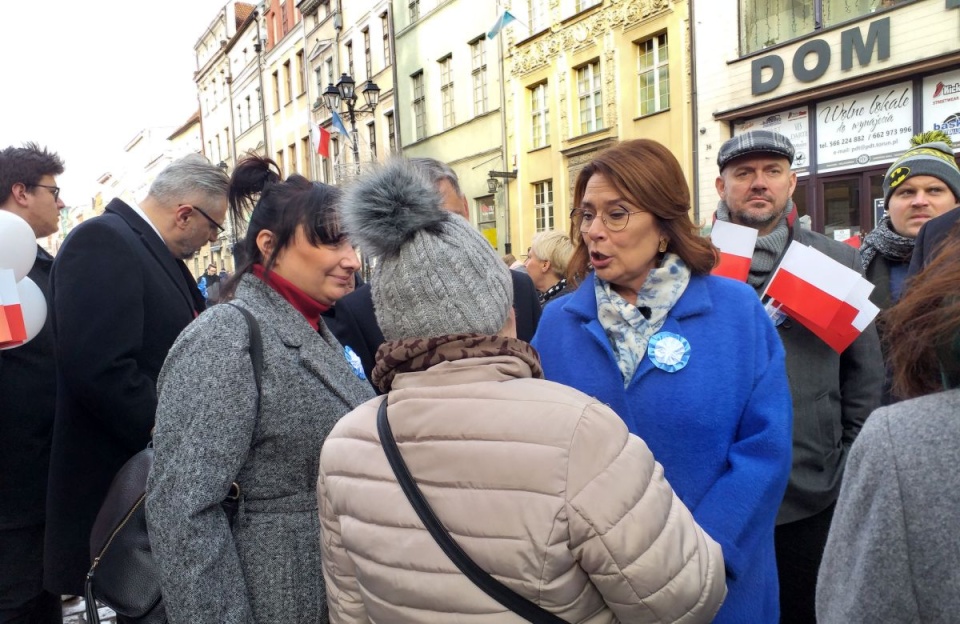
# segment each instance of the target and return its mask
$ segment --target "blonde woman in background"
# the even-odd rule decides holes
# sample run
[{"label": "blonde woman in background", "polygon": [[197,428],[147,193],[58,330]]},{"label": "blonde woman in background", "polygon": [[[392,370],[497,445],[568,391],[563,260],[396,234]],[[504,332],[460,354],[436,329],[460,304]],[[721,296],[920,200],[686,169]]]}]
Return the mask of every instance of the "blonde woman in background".
[{"label": "blonde woman in background", "polygon": [[524,265],[538,292],[538,297],[542,307],[551,300],[574,290],[571,284],[569,287],[565,275],[569,261],[573,254],[574,248],[573,244],[568,236],[560,232],[549,231],[539,233],[534,236]]}]

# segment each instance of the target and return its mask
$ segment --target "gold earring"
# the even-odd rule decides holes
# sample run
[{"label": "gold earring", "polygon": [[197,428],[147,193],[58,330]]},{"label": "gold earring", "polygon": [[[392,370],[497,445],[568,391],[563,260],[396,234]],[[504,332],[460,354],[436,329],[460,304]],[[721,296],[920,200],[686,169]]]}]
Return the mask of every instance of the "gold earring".
[{"label": "gold earring", "polygon": [[668,244],[668,240],[665,236],[660,238],[660,243],[658,249],[659,252],[662,253],[666,252]]}]

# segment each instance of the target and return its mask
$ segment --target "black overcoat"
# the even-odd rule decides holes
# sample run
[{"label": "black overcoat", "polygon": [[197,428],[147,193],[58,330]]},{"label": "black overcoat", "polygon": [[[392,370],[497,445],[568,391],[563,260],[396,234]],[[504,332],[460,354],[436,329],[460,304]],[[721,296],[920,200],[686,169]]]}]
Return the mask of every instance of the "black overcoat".
[{"label": "black overcoat", "polygon": [[54,263],[51,276],[54,331],[57,356],[57,399],[47,501],[47,527],[45,545],[45,588],[56,594],[82,594],[85,575],[90,566],[89,535],[95,518],[113,476],[129,458],[148,444],[157,406],[156,381],[169,349],[180,333],[203,308],[203,298],[185,264],[173,256],[153,227],[125,203],[115,198],[106,208],[104,214],[79,225],[68,235]]}]

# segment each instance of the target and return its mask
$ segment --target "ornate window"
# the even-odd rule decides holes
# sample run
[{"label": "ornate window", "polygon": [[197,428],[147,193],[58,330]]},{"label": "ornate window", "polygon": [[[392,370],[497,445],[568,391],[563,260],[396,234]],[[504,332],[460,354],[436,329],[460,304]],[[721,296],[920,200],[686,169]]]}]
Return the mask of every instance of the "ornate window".
[{"label": "ornate window", "polygon": [[580,119],[580,133],[583,134],[602,129],[602,99],[601,90],[602,86],[599,60],[592,62],[577,69],[577,83]]},{"label": "ornate window", "polygon": [[532,148],[536,149],[550,144],[549,110],[547,92],[547,83],[544,82],[530,89],[531,101]]},{"label": "ornate window", "polygon": [[553,196],[552,179],[534,184],[535,224],[537,233],[554,229],[554,215]]},{"label": "ornate window", "polygon": [[663,33],[640,42],[638,46],[638,76],[640,115],[647,115],[667,110],[670,106],[668,53],[667,34]]}]

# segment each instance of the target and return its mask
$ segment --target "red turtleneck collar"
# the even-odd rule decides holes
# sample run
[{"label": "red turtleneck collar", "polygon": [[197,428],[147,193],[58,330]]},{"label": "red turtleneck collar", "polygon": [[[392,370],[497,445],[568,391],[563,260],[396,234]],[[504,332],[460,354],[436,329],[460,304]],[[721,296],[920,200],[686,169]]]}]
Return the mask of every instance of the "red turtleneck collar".
[{"label": "red turtleneck collar", "polygon": [[252,273],[275,290],[288,302],[305,317],[308,322],[315,330],[319,330],[319,325],[321,321],[321,314],[331,308],[329,306],[319,303],[289,281],[272,271],[267,275],[263,266],[259,264],[253,264]]}]

